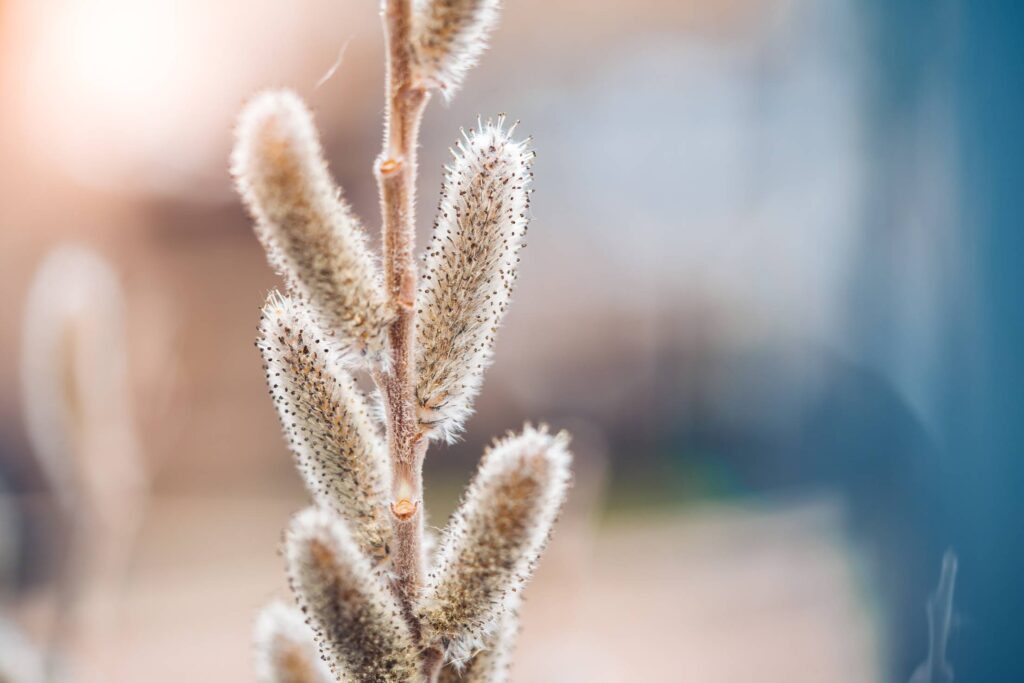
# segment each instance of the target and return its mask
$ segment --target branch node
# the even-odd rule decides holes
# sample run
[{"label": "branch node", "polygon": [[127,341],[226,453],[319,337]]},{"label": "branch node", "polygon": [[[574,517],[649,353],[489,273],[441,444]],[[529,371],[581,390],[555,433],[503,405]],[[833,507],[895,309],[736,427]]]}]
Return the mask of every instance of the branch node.
[{"label": "branch node", "polygon": [[391,512],[400,520],[408,520],[415,514],[418,508],[418,502],[413,502],[406,498],[402,498],[396,502],[391,502]]},{"label": "branch node", "polygon": [[391,158],[387,158],[380,161],[378,165],[378,171],[383,176],[389,176],[394,174],[401,170],[403,166],[403,162],[402,159]]}]

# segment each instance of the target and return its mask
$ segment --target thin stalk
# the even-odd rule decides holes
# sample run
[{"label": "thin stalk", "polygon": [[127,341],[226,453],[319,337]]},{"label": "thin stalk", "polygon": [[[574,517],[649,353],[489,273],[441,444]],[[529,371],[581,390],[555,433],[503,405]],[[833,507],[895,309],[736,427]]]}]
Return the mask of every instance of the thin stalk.
[{"label": "thin stalk", "polygon": [[[375,379],[384,397],[387,439],[392,469],[392,490],[391,515],[394,532],[393,565],[396,592],[415,636],[419,637],[419,625],[413,614],[413,602],[424,583],[422,466],[428,442],[419,431],[415,406],[415,296],[418,278],[414,256],[416,159],[420,123],[430,93],[414,80],[412,72],[411,0],[385,0],[383,18],[387,57],[387,94],[384,145],[375,169],[380,195],[383,226],[383,264],[388,300],[397,317],[388,327],[387,340],[390,363],[387,373],[376,373]],[[426,648],[422,656],[425,681],[435,681],[442,662],[436,649]]]}]

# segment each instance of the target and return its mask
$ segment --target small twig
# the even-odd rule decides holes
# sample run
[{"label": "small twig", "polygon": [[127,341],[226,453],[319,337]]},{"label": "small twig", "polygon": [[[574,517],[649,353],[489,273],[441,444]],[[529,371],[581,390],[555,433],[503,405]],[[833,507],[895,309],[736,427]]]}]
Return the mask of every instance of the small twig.
[{"label": "small twig", "polygon": [[929,650],[925,661],[914,671],[909,683],[951,683],[953,679],[953,671],[946,658],[947,647],[953,620],[953,599],[958,563],[956,555],[951,550],[947,550],[943,557],[939,580],[936,590],[930,597],[926,606],[929,634]]},{"label": "small twig", "polygon": [[[424,581],[423,539],[422,466],[428,443],[418,432],[415,404],[414,343],[417,270],[414,258],[415,230],[414,204],[416,175],[416,150],[423,111],[429,99],[429,92],[414,83],[412,73],[411,0],[386,0],[383,19],[387,51],[387,99],[384,147],[375,168],[381,199],[384,274],[388,299],[396,317],[387,330],[390,366],[387,373],[374,376],[385,399],[387,442],[393,471],[391,512],[394,536],[393,563],[396,591],[410,625],[417,634],[419,629],[413,614],[414,602]],[[442,661],[428,650],[424,657],[424,675],[429,682],[435,679]]]},{"label": "small twig", "polygon": [[331,79],[341,65],[351,39],[347,39],[340,48],[335,60],[325,73],[317,82],[314,87],[314,90],[318,89]]}]

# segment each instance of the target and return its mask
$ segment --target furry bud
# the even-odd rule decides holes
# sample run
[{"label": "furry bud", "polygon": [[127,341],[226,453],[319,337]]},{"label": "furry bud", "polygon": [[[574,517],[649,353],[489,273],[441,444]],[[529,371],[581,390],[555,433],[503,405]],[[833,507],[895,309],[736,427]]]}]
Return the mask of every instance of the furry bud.
[{"label": "furry bud", "polygon": [[286,535],[285,553],[290,583],[300,606],[317,634],[321,652],[337,678],[345,680],[344,676],[369,683],[411,683],[418,680],[416,649],[398,604],[382,578],[374,573],[370,563],[356,545],[344,523],[324,510],[310,508],[295,516]]},{"label": "furry bud", "polygon": [[472,409],[471,405],[481,386],[483,370],[490,364],[495,334],[507,307],[516,277],[519,254],[526,233],[529,195],[526,187],[531,178],[530,167],[533,156],[525,143],[512,140],[513,127],[504,130],[504,116],[464,135],[465,141],[457,144],[452,165],[448,167],[433,236],[426,254],[418,301],[417,409],[422,431],[451,440],[459,431]]},{"label": "furry bud", "polygon": [[393,317],[388,307],[379,270],[366,244],[366,236],[330,177],[317,137],[311,115],[297,95],[284,91],[265,93],[249,104],[240,118],[232,166],[237,185],[256,222],[256,233],[266,250],[271,263],[285,279],[290,289],[312,305],[319,319],[338,335],[338,340],[346,349],[383,359],[386,326]]},{"label": "furry bud", "polygon": [[445,529],[445,536],[435,564],[431,571],[418,613],[428,640],[438,640],[447,645],[447,659],[457,662],[463,660],[486,643],[486,635],[496,627],[495,621],[512,592],[521,590],[528,579],[547,540],[569,486],[571,456],[567,448],[569,436],[563,432],[555,436],[527,425],[521,435],[508,437],[498,442],[486,453],[462,503]]},{"label": "furry bud", "polygon": [[385,446],[370,415],[370,410],[353,379],[339,364],[340,352],[334,347],[329,335],[318,328],[304,307],[287,297],[272,293],[262,311],[258,347],[264,359],[268,385],[288,441],[306,485],[318,503],[331,509],[347,521],[362,550],[373,559],[386,557],[391,528],[387,507],[390,474]]},{"label": "furry bud", "polygon": [[413,46],[414,74],[421,82],[439,87],[447,99],[451,97],[461,84],[468,70],[474,66],[487,45],[487,39],[498,18],[501,0],[419,0],[415,3],[413,23]]}]

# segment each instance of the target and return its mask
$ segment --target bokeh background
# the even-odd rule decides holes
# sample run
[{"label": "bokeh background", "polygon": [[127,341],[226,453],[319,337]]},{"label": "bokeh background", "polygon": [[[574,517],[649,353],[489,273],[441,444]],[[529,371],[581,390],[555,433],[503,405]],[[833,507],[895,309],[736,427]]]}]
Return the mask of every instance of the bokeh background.
[{"label": "bokeh background", "polygon": [[[1013,3],[867,0],[509,0],[491,48],[453,103],[432,102],[424,126],[419,224],[426,238],[448,144],[480,114],[518,117],[538,149],[532,226],[516,296],[465,440],[430,452],[427,475],[432,523],[442,526],[484,445],[497,433],[540,419],[576,433],[577,484],[561,526],[529,592],[514,681],[906,681],[929,651],[925,606],[947,547],[961,560],[949,657],[960,681],[1024,681],[1021,505],[1024,380],[1024,310],[1018,261],[1024,247],[1019,210],[1023,58],[1021,12]],[[252,618],[267,600],[286,595],[279,549],[281,530],[306,499],[280,436],[253,345],[259,306],[276,283],[226,174],[233,118],[245,100],[262,87],[288,85],[313,105],[333,171],[374,237],[379,224],[371,167],[381,136],[383,55],[377,3],[372,0],[0,0],[0,459],[0,571],[3,581],[0,663],[9,670],[38,654],[71,681],[253,681],[250,638]],[[22,404],[26,303],[34,275],[50,251],[66,242],[89,247],[109,262],[123,288],[128,399],[142,478],[105,486],[103,457],[90,464],[118,533],[86,570],[75,565],[81,531],[30,443]],[[69,598],[67,575],[88,573]]]}]

